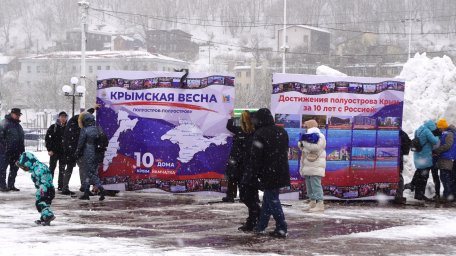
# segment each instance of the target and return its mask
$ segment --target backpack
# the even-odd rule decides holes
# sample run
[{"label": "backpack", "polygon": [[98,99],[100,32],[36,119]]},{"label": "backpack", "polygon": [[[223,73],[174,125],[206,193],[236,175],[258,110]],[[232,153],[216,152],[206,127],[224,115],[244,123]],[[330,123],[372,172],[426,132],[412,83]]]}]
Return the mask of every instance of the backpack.
[{"label": "backpack", "polygon": [[406,133],[402,130],[400,130],[400,134],[401,148],[401,155],[408,155],[411,149],[411,146],[412,142]]},{"label": "backpack", "polygon": [[413,152],[421,152],[423,148],[423,147],[420,142],[418,137],[416,137],[411,141],[411,145],[410,150]]},{"label": "backpack", "polygon": [[98,132],[96,141],[95,142],[95,149],[97,153],[104,153],[106,150],[109,144],[109,140],[100,127],[97,127]]},{"label": "backpack", "polygon": [[[416,133],[414,139],[412,139],[411,144],[410,150],[413,152],[421,152],[423,148],[424,145],[421,145],[421,143],[419,139],[419,134],[417,137]],[[421,130],[421,132],[420,135],[422,132]]]}]

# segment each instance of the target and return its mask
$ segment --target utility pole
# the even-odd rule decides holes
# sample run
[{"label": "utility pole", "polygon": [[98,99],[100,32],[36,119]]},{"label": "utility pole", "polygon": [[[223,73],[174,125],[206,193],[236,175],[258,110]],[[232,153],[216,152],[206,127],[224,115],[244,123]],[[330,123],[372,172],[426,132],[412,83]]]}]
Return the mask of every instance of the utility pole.
[{"label": "utility pole", "polygon": [[287,34],[287,28],[286,24],[287,20],[287,0],[284,0],[284,8],[283,13],[284,11],[283,31],[282,36],[283,34],[283,43],[282,48],[283,52],[282,61],[282,73],[286,73],[286,52],[288,47],[287,44],[286,40]]},{"label": "utility pole", "polygon": [[[80,6],[81,16],[81,67],[80,84],[85,90],[86,86],[86,71],[85,73],[86,65],[86,45],[87,41],[86,37],[87,23],[88,12],[89,6],[89,2],[83,0],[83,1],[78,2],[79,8]],[[81,97],[80,102],[80,112],[82,113],[85,109],[85,94]]]},{"label": "utility pole", "polygon": [[409,18],[403,19],[400,21],[405,24],[405,23],[407,20],[409,24],[408,37],[408,59],[412,58],[411,57],[411,46],[412,28],[412,22],[418,22],[422,21],[420,19],[412,18],[411,17],[411,13],[409,14]]}]

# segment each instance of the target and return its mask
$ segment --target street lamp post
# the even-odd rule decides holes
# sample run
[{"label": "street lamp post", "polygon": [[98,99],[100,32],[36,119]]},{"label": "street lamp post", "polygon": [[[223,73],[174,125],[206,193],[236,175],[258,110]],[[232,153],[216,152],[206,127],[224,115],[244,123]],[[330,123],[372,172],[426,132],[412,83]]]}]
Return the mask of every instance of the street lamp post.
[{"label": "street lamp post", "polygon": [[64,85],[62,88],[62,92],[63,91],[65,96],[73,98],[72,99],[72,116],[76,115],[75,114],[75,103],[76,97],[83,97],[83,96],[85,92],[85,87],[80,85],[81,86],[75,86],[78,84],[79,80],[77,77],[73,77],[70,80],[71,85],[72,83],[72,87],[68,85]]}]

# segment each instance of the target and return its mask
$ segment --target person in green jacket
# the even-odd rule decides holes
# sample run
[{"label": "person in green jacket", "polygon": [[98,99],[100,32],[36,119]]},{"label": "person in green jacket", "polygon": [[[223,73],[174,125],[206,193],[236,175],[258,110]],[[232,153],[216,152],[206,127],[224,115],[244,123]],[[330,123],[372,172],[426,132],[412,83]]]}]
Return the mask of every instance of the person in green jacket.
[{"label": "person in green jacket", "polygon": [[35,194],[35,198],[36,200],[35,205],[37,209],[41,214],[41,218],[34,223],[45,226],[49,226],[51,222],[55,219],[55,215],[51,209],[51,203],[55,196],[55,189],[53,183],[53,179],[52,174],[49,168],[44,164],[39,161],[36,156],[29,152],[25,152],[21,154],[19,159],[16,163],[17,166],[25,171],[30,172],[32,180],[37,190]]}]

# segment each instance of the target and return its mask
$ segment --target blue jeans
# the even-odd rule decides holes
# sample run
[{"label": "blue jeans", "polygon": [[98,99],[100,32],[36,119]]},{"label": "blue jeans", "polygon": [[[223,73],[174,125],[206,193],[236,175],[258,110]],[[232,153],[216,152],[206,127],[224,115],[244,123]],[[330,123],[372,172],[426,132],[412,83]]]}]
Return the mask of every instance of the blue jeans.
[{"label": "blue jeans", "polygon": [[305,178],[307,193],[307,194],[310,199],[310,200],[321,201],[323,200],[323,191],[322,187],[321,182],[322,177],[318,176],[304,176]]},{"label": "blue jeans", "polygon": [[257,227],[257,231],[263,231],[267,228],[270,217],[272,215],[276,222],[276,231],[282,231],[287,232],[287,225],[285,221],[285,218],[279,198],[279,189],[272,189],[270,190],[264,190],[263,201],[259,221]]},{"label": "blue jeans", "polygon": [[441,169],[440,172],[440,178],[444,188],[443,195],[444,198],[448,199],[449,196],[455,196],[453,195],[454,191],[454,188],[455,176],[452,170],[447,170]]}]

